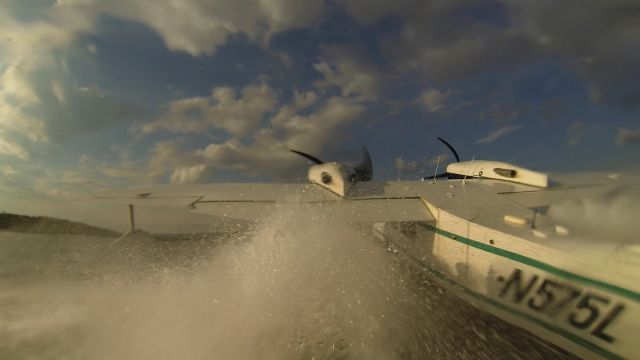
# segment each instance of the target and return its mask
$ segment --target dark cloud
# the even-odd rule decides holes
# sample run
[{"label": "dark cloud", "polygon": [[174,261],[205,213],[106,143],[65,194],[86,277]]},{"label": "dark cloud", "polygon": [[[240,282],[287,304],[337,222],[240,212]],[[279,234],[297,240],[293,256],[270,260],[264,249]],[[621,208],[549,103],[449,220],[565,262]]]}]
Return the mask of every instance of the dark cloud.
[{"label": "dark cloud", "polygon": [[640,130],[624,129],[618,129],[616,139],[616,143],[623,146],[629,144],[640,143]]},{"label": "dark cloud", "polygon": [[169,49],[188,53],[194,56],[214,54],[218,47],[224,45],[232,35],[243,34],[254,40],[267,44],[271,35],[287,30],[317,25],[324,11],[324,0],[299,1],[295,0],[276,0],[264,1],[242,0],[227,1],[195,0],[170,1],[140,0],[58,0],[59,6],[92,15],[99,14],[106,14],[141,23],[156,31],[162,38]]},{"label": "dark cloud", "polygon": [[485,1],[407,0],[392,3],[382,0],[344,0],[345,8],[356,20],[367,23],[397,15],[405,20],[402,32],[387,36],[382,45],[398,70],[422,71],[428,78],[441,82],[458,79],[482,72],[503,69],[552,57],[558,57],[588,79],[592,101],[630,105],[640,103],[640,88],[637,84],[640,74],[640,41],[640,3],[634,0],[600,1],[596,0],[542,1],[507,0]]},{"label": "dark cloud", "polygon": [[538,40],[541,52],[563,56],[589,80],[593,100],[599,102],[613,102],[626,105],[640,103],[640,88],[637,84],[640,74],[640,69],[637,65],[640,61],[640,3],[634,0],[616,0],[608,1],[588,0],[546,1],[513,1],[508,3],[513,19],[519,22],[529,38]]}]

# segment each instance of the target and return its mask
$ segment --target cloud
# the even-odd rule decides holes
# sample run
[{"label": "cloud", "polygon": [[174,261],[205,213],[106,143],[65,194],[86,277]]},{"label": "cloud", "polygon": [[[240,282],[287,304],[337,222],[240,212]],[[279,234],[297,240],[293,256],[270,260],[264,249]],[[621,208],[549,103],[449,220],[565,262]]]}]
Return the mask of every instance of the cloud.
[{"label": "cloud", "polygon": [[[520,23],[527,36],[538,41],[542,52],[560,55],[570,60],[575,68],[586,77],[591,86],[592,99],[597,102],[614,102],[626,104],[637,104],[640,100],[640,90],[635,81],[640,75],[640,70],[636,65],[640,59],[640,49],[636,40],[640,34],[640,22],[637,21],[640,5],[637,1],[629,0],[603,1],[591,0],[573,0],[560,3],[548,0],[535,2],[515,1],[509,4],[512,14],[512,18]],[[571,14],[571,20],[567,21],[566,14]]]},{"label": "cloud", "polygon": [[475,142],[477,144],[486,144],[491,143],[501,138],[522,128],[522,125],[509,125],[497,129],[489,133],[484,137],[480,139]]},{"label": "cloud", "polygon": [[640,143],[640,130],[636,130],[620,128],[617,133],[616,140],[616,144],[623,146],[629,144]]},{"label": "cloud", "polygon": [[207,167],[203,164],[199,164],[191,167],[186,167],[175,169],[170,178],[171,182],[175,184],[194,183],[200,181]]},{"label": "cloud", "polygon": [[503,123],[508,121],[512,121],[520,117],[525,114],[530,110],[526,104],[520,104],[516,105],[510,104],[495,104],[488,109],[479,113],[478,118],[481,120],[488,120],[497,123]]},{"label": "cloud", "polygon": [[[138,149],[154,142],[152,148],[112,162],[84,149],[75,149],[92,157],[73,166],[100,165],[96,172],[108,177],[142,180],[203,181],[225,169],[251,174],[262,172],[285,178],[300,162],[286,151],[291,147],[315,153],[325,151],[338,141],[369,107],[384,103],[385,90],[392,81],[413,77],[393,90],[394,101],[407,95],[415,100],[418,82],[430,85],[416,100],[429,112],[438,113],[455,109],[447,82],[494,70],[501,74],[512,67],[545,59],[560,59],[586,78],[595,102],[619,101],[630,105],[640,98],[637,83],[640,51],[636,43],[640,30],[637,2],[621,0],[602,2],[592,0],[563,2],[508,0],[475,1],[421,0],[338,0],[349,16],[366,26],[358,27],[341,18],[349,29],[372,31],[377,39],[350,43],[355,37],[328,35],[335,47],[321,43],[329,38],[311,31],[309,54],[317,57],[303,65],[313,76],[296,79],[295,85],[310,91],[296,92],[290,101],[288,84],[274,85],[283,79],[263,78],[264,82],[223,86],[214,82],[211,93],[195,93],[193,89],[178,89],[194,95],[170,101],[151,122],[142,108],[95,85],[82,83],[89,75],[80,73],[77,60],[109,55],[109,47],[98,47],[103,39],[93,39],[100,31],[99,22],[112,17],[145,25],[163,40],[168,49],[194,56],[212,55],[232,38],[259,45],[288,61],[290,70],[300,66],[282,47],[268,49],[271,38],[288,30],[316,28],[326,20],[326,3],[335,11],[334,2],[282,0],[194,0],[172,1],[132,0],[62,0],[43,2],[33,10],[17,0],[0,4],[0,157],[37,163],[37,157],[79,135],[94,134],[116,124],[128,128],[133,120],[147,123],[136,125]],[[509,123],[522,116],[525,106],[496,106],[479,117]],[[217,140],[196,149],[182,141],[188,135],[214,133]],[[489,143],[520,129],[518,125],[503,126],[476,142]],[[622,145],[637,142],[637,130],[619,129],[616,142]],[[578,143],[584,132],[578,122],[570,128],[569,143]],[[312,85],[301,83],[311,78],[321,78]],[[475,104],[484,102],[474,97],[468,101]],[[572,14],[572,21],[565,20],[568,13]],[[162,141],[169,134],[174,140]]]},{"label": "cloud", "polygon": [[97,87],[79,88],[69,66],[71,55],[77,49],[79,34],[93,31],[91,19],[85,18],[70,10],[63,11],[57,7],[49,8],[44,17],[36,20],[25,22],[16,21],[6,8],[0,6],[0,46],[6,66],[0,69],[0,140],[3,154],[25,159],[29,157],[33,149],[44,148],[54,143],[61,144],[79,134],[97,131],[140,114],[140,108],[134,104],[103,93]]},{"label": "cloud", "polygon": [[430,158],[426,158],[421,161],[422,166],[438,167],[440,169],[438,170],[443,170],[445,165],[450,157],[450,155],[448,154],[441,154],[433,156]]},{"label": "cloud", "polygon": [[366,1],[358,0],[343,0],[347,10],[355,19],[366,23],[390,17],[398,17],[404,20],[401,31],[384,37],[381,44],[390,61],[401,71],[418,71],[439,82],[462,78],[477,72],[504,68],[536,57],[533,41],[519,27],[500,21],[488,21],[484,18],[463,15],[490,11],[500,17],[502,8],[506,6],[499,1],[476,3],[467,1],[453,2],[442,0],[405,0],[391,4],[381,0]]},{"label": "cloud", "polygon": [[15,170],[14,182],[9,185],[16,191],[28,191],[37,194],[44,195],[52,199],[72,198],[77,197],[77,194],[86,191],[93,191],[106,185],[103,181],[97,179],[91,171],[85,171],[85,169],[66,169],[62,170],[52,169],[44,169],[37,167],[22,166],[20,171]]},{"label": "cloud", "polygon": [[[17,22],[4,6],[0,5],[0,49],[2,53],[4,66],[0,70],[0,141],[3,154],[25,159],[29,156],[27,146],[31,142],[42,142],[48,140],[45,130],[45,123],[43,119],[34,116],[28,112],[42,103],[37,85],[32,80],[47,74],[51,75],[51,69],[58,70],[61,74],[64,66],[52,55],[53,49],[69,47],[73,40],[76,29],[86,29],[86,24],[76,21],[70,21],[67,27],[60,26],[56,21],[61,21],[60,16],[51,22],[37,21],[26,23]],[[49,76],[48,83],[48,89],[53,98],[65,101],[63,91],[55,77]]]},{"label": "cloud", "polygon": [[302,174],[306,167],[300,165],[300,159],[289,152],[291,148],[318,154],[341,142],[344,130],[360,119],[365,108],[356,100],[339,97],[322,98],[315,91],[295,92],[288,102],[281,102],[272,88],[265,84],[252,84],[237,92],[225,86],[214,88],[211,96],[180,99],[171,102],[164,114],[136,129],[142,136],[140,141],[158,131],[180,134],[215,132],[220,129],[228,130],[220,139],[194,150],[184,138],[156,142],[146,160],[132,159],[128,151],[122,151],[120,161],[115,164],[104,164],[99,171],[109,177],[125,179],[139,183],[158,182],[166,179],[174,183],[187,183],[211,181],[215,175],[225,171],[233,171],[251,176],[266,175],[278,179],[290,179]]},{"label": "cloud", "polygon": [[11,166],[7,165],[2,165],[4,166],[0,167],[0,173],[6,178],[11,178],[19,174],[20,173]]},{"label": "cloud", "polygon": [[430,113],[434,113],[440,111],[445,107],[445,103],[448,97],[451,95],[450,92],[443,92],[437,89],[430,89],[423,92],[419,97],[418,102],[427,109]]},{"label": "cloud", "polygon": [[[264,125],[247,133],[229,133],[226,139],[209,144],[202,148],[194,151],[185,151],[180,149],[175,141],[157,143],[146,172],[158,177],[170,172],[172,182],[190,182],[205,181],[219,170],[232,170],[253,176],[264,174],[279,178],[291,178],[292,174],[300,172],[300,160],[289,152],[291,148],[317,154],[341,140],[341,131],[357,121],[364,110],[362,106],[347,99],[336,97],[320,100],[315,92],[296,92],[290,102],[278,105],[275,113],[272,106],[263,108],[261,112],[254,115]],[[203,126],[202,131],[218,128],[219,123],[209,121],[206,117],[207,112],[198,112],[196,123]],[[179,127],[164,127],[165,131],[180,132],[184,130]],[[263,95],[270,98],[269,91],[264,91]]]},{"label": "cloud", "polygon": [[154,144],[146,161],[147,166],[140,166],[134,159],[130,159],[129,154],[123,154],[120,164],[120,169],[132,171],[132,173],[122,172],[127,177],[134,176],[138,178],[146,177],[151,181],[161,179],[170,172],[172,176],[168,179],[185,182],[189,180],[193,180],[204,173],[204,169],[197,171],[197,167],[202,163],[201,159],[189,152],[183,149],[183,144],[187,141],[175,140],[164,140]]},{"label": "cloud", "polygon": [[[250,40],[266,44],[275,33],[301,27],[313,26],[320,20],[324,7],[324,1],[318,0],[302,3],[290,0],[230,1],[187,0],[179,2],[160,2],[145,0],[124,1],[82,0],[59,0],[31,6],[27,12],[19,1],[0,4],[0,48],[4,63],[0,70],[0,132],[3,155],[25,159],[34,151],[56,143],[66,142],[76,134],[92,132],[143,116],[143,110],[137,105],[103,92],[97,86],[78,88],[73,68],[68,65],[74,56],[89,59],[97,55],[97,47],[92,43],[86,43],[84,35],[99,32],[99,19],[107,15],[145,24],[158,33],[163,38],[169,49],[186,52],[192,55],[212,54],[234,34],[245,34]],[[147,131],[154,131],[153,126],[177,127],[187,131],[196,131],[201,125],[188,121],[189,111],[210,111],[210,121],[216,122],[220,128],[237,135],[256,129],[255,117],[251,112],[261,113],[277,101],[275,94],[270,99],[251,92],[265,90],[258,87],[245,89],[239,99],[235,99],[232,89],[223,89],[207,98],[194,98],[171,104],[174,111],[161,121],[147,127]],[[266,103],[245,104],[252,101],[253,96]]]},{"label": "cloud", "polygon": [[407,161],[400,157],[399,157],[394,160],[394,162],[395,168],[399,171],[413,171],[417,170],[418,165],[418,161]]},{"label": "cloud", "polygon": [[172,101],[169,105],[169,110],[164,115],[153,122],[145,124],[140,130],[144,133],[151,133],[162,129],[173,132],[184,133],[196,133],[214,128],[225,130],[233,135],[244,135],[255,130],[259,126],[264,114],[274,110],[278,102],[278,98],[274,90],[265,84],[251,85],[243,88],[240,94],[230,87],[216,87],[208,97],[194,97]]},{"label": "cloud", "polygon": [[[381,40],[384,52],[397,71],[420,71],[433,80],[443,82],[489,71],[497,71],[551,57],[560,57],[586,78],[591,88],[592,99],[596,102],[609,102],[634,105],[640,104],[640,89],[634,80],[640,77],[640,70],[636,65],[640,60],[640,49],[636,40],[640,35],[640,24],[637,20],[640,6],[636,0],[620,0],[610,1],[588,0],[552,1],[496,0],[483,2],[435,0],[403,0],[391,3],[384,0],[342,0],[345,10],[357,21],[369,24],[382,19],[395,18],[403,19],[401,30],[394,34],[389,34]],[[492,14],[490,19],[480,14]],[[571,14],[571,20],[567,21],[567,14]]]},{"label": "cloud", "polygon": [[225,43],[230,36],[237,34],[244,34],[249,38],[265,44],[273,34],[296,28],[312,26],[320,21],[324,8],[324,0],[313,0],[302,2],[294,0],[238,0],[234,1],[216,0],[193,0],[171,1],[137,0],[57,0],[58,6],[82,11],[88,14],[107,14],[144,24],[158,33],[170,50],[182,51],[194,56],[214,54],[217,48]]},{"label": "cloud", "polygon": [[325,54],[322,61],[313,64],[314,68],[323,75],[323,79],[319,80],[315,84],[318,88],[325,89],[333,87],[337,87],[340,91],[343,97],[353,97],[357,99],[370,101],[377,98],[381,89],[384,77],[378,68],[364,58],[360,51],[354,48],[350,49],[343,47],[332,47],[325,50]]},{"label": "cloud", "polygon": [[254,135],[250,143],[244,143],[233,138],[223,142],[211,144],[197,153],[206,159],[209,165],[219,169],[224,168],[242,172],[249,175],[268,174],[277,178],[290,178],[292,173],[299,173],[300,160],[287,150],[296,149],[315,154],[322,153],[327,146],[335,145],[341,141],[341,131],[359,119],[364,110],[362,106],[341,98],[334,97],[326,100],[312,113],[302,116],[299,111],[304,109],[297,109],[296,100],[291,104],[282,106],[276,115],[270,119],[270,126],[263,128]]},{"label": "cloud", "polygon": [[16,157],[25,161],[29,156],[28,152],[18,144],[10,142],[7,140],[3,139],[0,132],[0,155],[4,155],[9,156]]}]

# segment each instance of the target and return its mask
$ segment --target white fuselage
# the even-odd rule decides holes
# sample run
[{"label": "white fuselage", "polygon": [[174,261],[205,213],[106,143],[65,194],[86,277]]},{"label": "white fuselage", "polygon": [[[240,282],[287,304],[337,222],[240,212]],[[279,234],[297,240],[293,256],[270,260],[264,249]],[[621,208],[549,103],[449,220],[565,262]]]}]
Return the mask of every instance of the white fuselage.
[{"label": "white fuselage", "polygon": [[640,280],[638,257],[613,244],[606,246],[594,244],[592,252],[583,250],[591,244],[577,242],[566,237],[566,233],[543,216],[516,205],[490,191],[478,181],[450,181],[414,186],[433,217],[432,221],[411,223],[411,236],[404,236],[406,225],[385,224],[384,231],[386,238],[401,239],[394,244],[418,264],[456,291],[469,302],[570,351],[584,358],[637,358],[640,354],[639,347],[635,342],[640,331],[640,295],[637,290]]}]

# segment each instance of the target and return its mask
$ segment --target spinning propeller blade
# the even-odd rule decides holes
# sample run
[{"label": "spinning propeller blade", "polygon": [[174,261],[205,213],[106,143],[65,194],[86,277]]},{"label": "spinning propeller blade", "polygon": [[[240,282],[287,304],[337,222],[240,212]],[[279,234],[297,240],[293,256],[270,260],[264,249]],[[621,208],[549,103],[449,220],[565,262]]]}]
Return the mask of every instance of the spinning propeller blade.
[{"label": "spinning propeller blade", "polygon": [[460,162],[460,159],[457,152],[456,151],[453,147],[453,146],[448,143],[447,141],[440,137],[438,137],[436,138],[440,141],[450,149],[453,153],[456,159],[456,162]]},{"label": "spinning propeller blade", "polygon": [[373,167],[371,158],[369,153],[365,146],[363,149],[363,156],[359,164],[354,167],[355,173],[351,176],[351,181],[355,182],[364,181],[371,181],[373,176]]},{"label": "spinning propeller blade", "polygon": [[[369,153],[365,146],[363,149],[363,154],[360,162],[353,167],[353,172],[350,176],[349,180],[353,182],[368,181],[372,180],[373,174],[373,167],[371,158]],[[314,163],[319,165],[325,162],[314,156],[294,149],[290,149],[291,152],[299,155],[309,160]]]},{"label": "spinning propeller blade", "polygon": [[307,159],[316,164],[322,164],[325,163],[321,160],[309,154],[299,151],[292,149],[290,149],[290,152],[297,154]]}]

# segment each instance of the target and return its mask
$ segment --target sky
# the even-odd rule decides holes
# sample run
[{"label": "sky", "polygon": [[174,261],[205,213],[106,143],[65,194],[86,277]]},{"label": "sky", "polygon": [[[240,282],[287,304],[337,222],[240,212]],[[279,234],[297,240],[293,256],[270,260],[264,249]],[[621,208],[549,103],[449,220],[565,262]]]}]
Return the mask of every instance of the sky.
[{"label": "sky", "polygon": [[192,0],[170,1],[142,0],[0,0],[0,200],[2,209],[34,210],[43,205],[37,200],[53,202],[103,188],[170,183],[176,184],[233,181],[304,181],[308,163],[287,149],[305,151],[327,161],[355,161],[365,145],[374,159],[374,179],[416,179],[434,172],[436,158],[448,163],[453,158],[436,137],[443,137],[456,147],[463,160],[496,159],[543,171],[640,171],[640,3],[636,0],[482,0],[327,0]]}]

